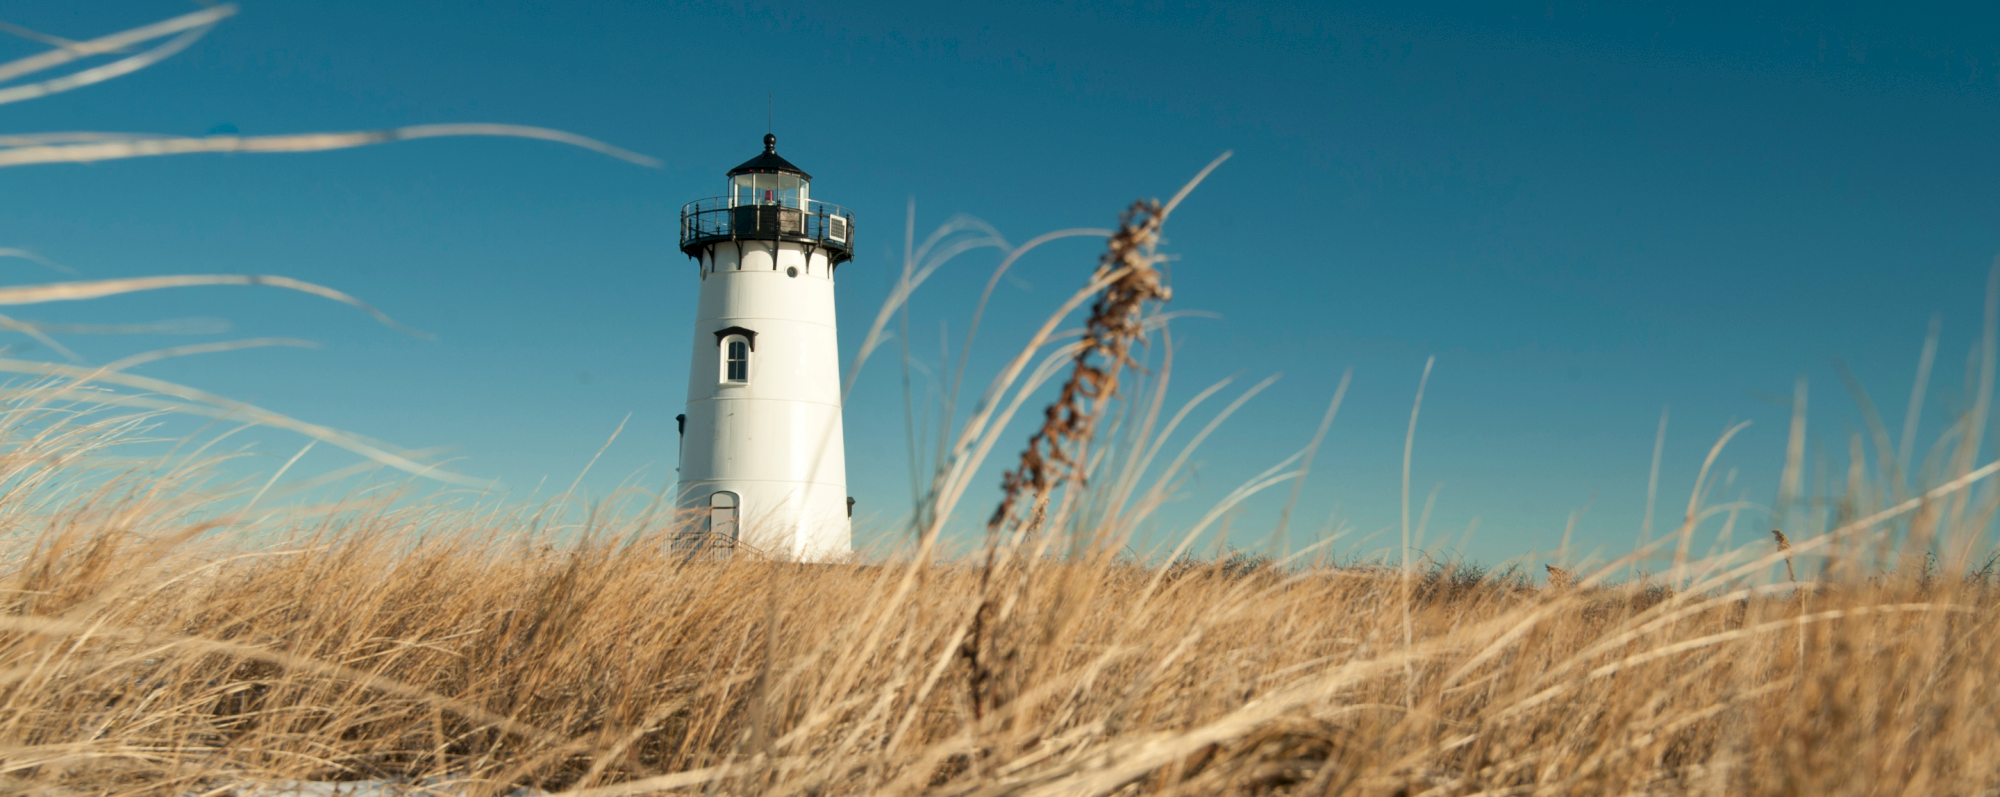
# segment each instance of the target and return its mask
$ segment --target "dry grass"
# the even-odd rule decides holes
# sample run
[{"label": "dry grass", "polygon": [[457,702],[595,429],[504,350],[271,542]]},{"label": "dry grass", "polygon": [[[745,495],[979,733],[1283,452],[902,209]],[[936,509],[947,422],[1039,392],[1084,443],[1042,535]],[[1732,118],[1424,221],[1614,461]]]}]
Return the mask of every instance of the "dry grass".
[{"label": "dry grass", "polygon": [[955,638],[980,600],[976,569],[927,567],[904,598],[891,602],[905,567],[675,563],[656,532],[610,525],[563,546],[508,539],[515,529],[418,509],[355,506],[261,556],[231,558],[228,544],[189,539],[202,525],[132,480],[56,513],[9,565],[0,636],[0,767],[13,790],[41,787],[52,793],[184,793],[292,779],[431,778],[468,785],[695,787],[736,794],[1440,793],[1978,794],[2000,782],[2000,630],[1992,585],[1975,579],[1888,579],[1821,587],[1806,602],[1751,586],[1678,594],[1633,587],[1538,592],[1519,580],[1433,570],[1411,592],[1415,645],[1406,649],[1394,570],[1047,563],[1017,612],[1046,622],[1010,624],[1022,694],[975,721]]},{"label": "dry grass", "polygon": [[[657,506],[481,508],[370,495],[251,518],[198,454],[116,466],[107,456],[146,419],[91,416],[70,376],[13,388],[0,408],[0,551],[0,789],[51,794],[233,794],[293,780],[392,780],[450,793],[506,793],[520,787],[579,793],[862,794],[1990,794],[2000,778],[2000,581],[1965,564],[2000,498],[1974,492],[2000,465],[1942,471],[1928,493],[1852,479],[1845,495],[1795,498],[1841,509],[1819,531],[1702,560],[1678,557],[1662,580],[1604,585],[1626,560],[1586,573],[1548,565],[1552,588],[1535,589],[1521,572],[1329,564],[1323,550],[1287,563],[1245,553],[1206,563],[1179,557],[1220,511],[1195,524],[1165,566],[1116,555],[1158,506],[1192,447],[1260,386],[1244,393],[1159,470],[1154,457],[1213,386],[1161,423],[1168,368],[1132,369],[1081,467],[1026,504],[1044,506],[984,558],[937,559],[935,532],[866,566],[680,561],[668,552],[675,525]],[[1082,343],[1053,343],[1052,322],[1016,362],[1049,350],[1031,378],[1010,366],[973,415],[1015,406],[1074,359]],[[1704,507],[1698,493],[1674,542],[1684,551],[1696,525],[1733,507]],[[942,460],[937,485],[962,485],[976,458]],[[1803,582],[1771,580],[1773,567],[1798,560],[1822,565]],[[1230,499],[1287,479],[1280,463]],[[990,439],[1004,419],[961,440]],[[1887,572],[1871,562],[1923,562]]]},{"label": "dry grass", "polygon": [[[1259,475],[1184,530],[1161,566],[1119,555],[1173,492],[1192,451],[1269,380],[1244,391],[1165,459],[1165,445],[1223,382],[1167,413],[1170,346],[1151,370],[1127,356],[1162,317],[1141,312],[1163,282],[1117,298],[1101,291],[1157,261],[1151,247],[1170,202],[1129,217],[1123,230],[1054,232],[1013,249],[995,235],[911,244],[902,278],[861,347],[865,358],[916,286],[958,251],[996,245],[1014,258],[1058,236],[1107,234],[1114,257],[1024,345],[955,428],[958,371],[951,376],[929,483],[909,521],[913,545],[863,566],[681,561],[667,553],[677,525],[654,504],[483,508],[365,493],[327,504],[252,509],[272,487],[218,483],[205,448],[136,460],[114,456],[150,427],[146,411],[193,413],[292,429],[390,466],[436,475],[416,455],[173,385],[98,368],[3,360],[0,369],[38,380],[0,390],[0,793],[243,795],[289,780],[400,780],[423,792],[507,793],[519,786],[576,793],[1075,795],[1106,794],[1993,794],[2000,784],[2000,582],[1968,564],[1983,547],[2000,499],[1976,461],[2000,345],[2000,280],[1990,290],[1978,396],[1912,488],[1912,442],[1922,378],[1897,450],[1869,408],[1878,469],[1858,436],[1844,493],[1805,494],[1803,383],[1776,514],[1794,521],[1769,545],[1699,559],[1689,553],[1696,528],[1719,517],[1725,539],[1742,507],[1708,507],[1698,485],[1681,528],[1631,558],[1591,571],[1547,565],[1553,588],[1535,589],[1519,571],[1328,564],[1324,550],[1287,563],[1244,554],[1202,563],[1181,556],[1239,500],[1296,477],[1312,446]],[[936,553],[975,476],[1017,412],[1068,364],[1072,377],[1002,505],[989,553],[966,565]],[[204,151],[329,148],[443,133],[500,133],[596,143],[527,129],[439,128],[394,133],[195,141],[100,133],[0,138],[0,165]],[[235,9],[223,6],[0,66],[0,82],[173,35],[168,42],[107,65],[0,92],[0,103],[91,85],[168,57]],[[1669,544],[1676,551],[1662,579],[1607,586],[1603,579]],[[136,286],[76,283],[9,289],[21,304]],[[1105,323],[1065,336],[1057,327],[1094,295]],[[285,284],[356,304],[328,288]],[[14,331],[54,330],[0,317]]]}]

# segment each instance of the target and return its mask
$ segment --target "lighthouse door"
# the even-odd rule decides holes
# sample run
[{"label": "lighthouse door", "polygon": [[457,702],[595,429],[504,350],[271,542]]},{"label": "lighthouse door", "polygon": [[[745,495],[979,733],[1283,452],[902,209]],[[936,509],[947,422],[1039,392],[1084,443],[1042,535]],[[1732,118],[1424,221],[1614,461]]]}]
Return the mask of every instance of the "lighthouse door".
[{"label": "lighthouse door", "polygon": [[712,493],[710,501],[708,529],[712,536],[711,541],[719,541],[714,538],[721,538],[733,541],[738,538],[738,495],[727,491]]}]

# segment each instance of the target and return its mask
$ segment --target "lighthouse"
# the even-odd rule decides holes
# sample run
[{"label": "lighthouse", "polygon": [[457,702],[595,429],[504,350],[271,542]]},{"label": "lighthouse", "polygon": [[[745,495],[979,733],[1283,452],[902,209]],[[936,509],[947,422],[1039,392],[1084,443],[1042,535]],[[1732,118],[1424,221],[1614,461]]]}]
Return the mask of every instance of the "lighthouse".
[{"label": "lighthouse", "polygon": [[846,494],[841,391],[835,318],[836,267],[852,259],[853,219],[849,210],[811,198],[810,175],[777,154],[775,135],[765,135],[763,152],[727,172],[727,194],[686,204],[681,212],[680,249],[698,265],[699,290],[682,427],[677,505],[692,524],[681,540],[695,540],[698,550],[746,548],[779,558],[803,561],[835,561],[851,553],[850,518],[853,503]]}]

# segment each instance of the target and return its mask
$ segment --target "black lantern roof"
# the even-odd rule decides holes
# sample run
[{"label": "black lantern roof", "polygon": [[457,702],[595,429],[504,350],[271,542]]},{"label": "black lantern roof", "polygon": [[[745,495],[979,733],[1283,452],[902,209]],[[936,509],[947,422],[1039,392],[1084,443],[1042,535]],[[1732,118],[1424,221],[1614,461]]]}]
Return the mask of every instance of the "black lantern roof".
[{"label": "black lantern roof", "polygon": [[782,157],[775,153],[776,136],[768,133],[764,138],[764,152],[729,171],[726,176],[732,177],[743,174],[754,173],[774,173],[795,175],[810,182],[811,176]]},{"label": "black lantern roof", "polygon": [[[834,267],[851,260],[854,230],[853,213],[839,206],[803,197],[804,191],[787,188],[762,201],[737,196],[739,186],[732,186],[732,195],[692,201],[681,209],[681,250],[692,258],[712,257],[714,246],[725,243],[735,244],[740,257],[743,240],[774,241],[801,244],[809,255],[822,252]],[[775,153],[776,136],[765,135],[765,152],[727,172],[731,178],[747,174],[782,174],[809,181],[811,176]]]}]

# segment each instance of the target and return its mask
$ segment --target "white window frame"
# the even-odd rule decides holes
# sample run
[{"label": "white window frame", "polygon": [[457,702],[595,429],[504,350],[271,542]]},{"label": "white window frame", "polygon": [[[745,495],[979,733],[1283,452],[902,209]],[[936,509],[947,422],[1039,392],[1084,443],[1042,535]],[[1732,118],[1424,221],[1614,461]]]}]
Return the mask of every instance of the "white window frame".
[{"label": "white window frame", "polygon": [[[748,337],[738,334],[731,334],[723,337],[719,343],[718,350],[720,359],[718,376],[721,384],[728,385],[748,385],[754,376],[754,349]],[[730,367],[731,363],[730,352],[732,345],[741,344],[744,348],[744,378],[740,380],[730,379]]]}]

